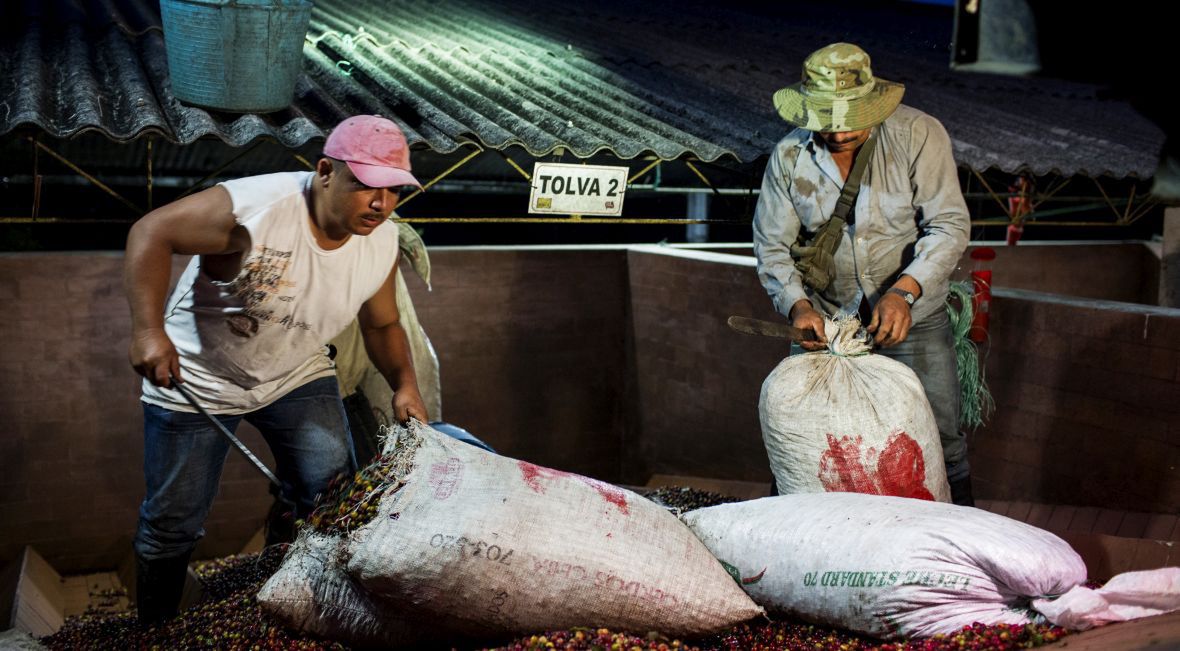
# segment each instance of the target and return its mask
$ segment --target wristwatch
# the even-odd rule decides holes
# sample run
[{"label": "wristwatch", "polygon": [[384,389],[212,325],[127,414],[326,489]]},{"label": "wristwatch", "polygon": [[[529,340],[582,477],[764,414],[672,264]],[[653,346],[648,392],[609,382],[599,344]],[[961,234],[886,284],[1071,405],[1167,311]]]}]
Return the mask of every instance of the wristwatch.
[{"label": "wristwatch", "polygon": [[895,294],[903,298],[908,306],[912,307],[917,299],[914,294],[896,287],[892,287],[885,292]]}]

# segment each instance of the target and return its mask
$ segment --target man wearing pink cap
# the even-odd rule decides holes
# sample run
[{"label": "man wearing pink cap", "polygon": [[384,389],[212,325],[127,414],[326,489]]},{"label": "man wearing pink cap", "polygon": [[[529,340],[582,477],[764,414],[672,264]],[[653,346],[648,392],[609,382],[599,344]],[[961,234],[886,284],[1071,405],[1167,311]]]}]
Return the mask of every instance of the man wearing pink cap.
[{"label": "man wearing pink cap", "polygon": [[[338,473],[355,469],[355,459],[333,368],[325,344],[358,318],[368,354],[394,390],[393,407],[396,418],[427,420],[395,299],[399,230],[387,221],[404,186],[421,186],[412,174],[406,137],[394,122],[377,116],[355,116],[344,121],[330,133],[314,171],[268,174],[226,182],[153,211],[134,224],[127,240],[124,281],[133,321],[130,363],[143,378],[146,490],[134,543],[137,560],[137,600],[141,624],[151,624],[176,614],[190,553],[204,533],[202,526],[214,499],[230,443],[171,386],[179,382],[231,432],[243,419],[260,429],[274,456],[285,499],[294,503],[295,518],[306,517],[316,497]],[[173,255],[194,256],[166,303]]]}]

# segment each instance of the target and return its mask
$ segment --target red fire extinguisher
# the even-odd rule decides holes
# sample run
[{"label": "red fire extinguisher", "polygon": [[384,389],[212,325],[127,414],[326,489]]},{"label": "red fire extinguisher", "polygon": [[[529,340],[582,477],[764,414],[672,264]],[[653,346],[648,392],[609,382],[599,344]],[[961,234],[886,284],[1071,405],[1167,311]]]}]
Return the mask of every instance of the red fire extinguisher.
[{"label": "red fire extinguisher", "polygon": [[990,311],[992,272],[989,264],[996,256],[994,249],[987,247],[975,248],[969,255],[974,262],[974,268],[971,273],[973,284],[973,317],[968,336],[974,342],[981,343],[987,340]]}]

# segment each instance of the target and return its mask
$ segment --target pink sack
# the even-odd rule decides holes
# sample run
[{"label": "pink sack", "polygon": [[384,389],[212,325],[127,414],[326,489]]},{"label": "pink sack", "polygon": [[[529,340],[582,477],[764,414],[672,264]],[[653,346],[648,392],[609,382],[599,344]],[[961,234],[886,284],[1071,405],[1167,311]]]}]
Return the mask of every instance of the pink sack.
[{"label": "pink sack", "polygon": [[1157,615],[1180,609],[1180,567],[1166,567],[1154,570],[1129,572],[1115,576],[1101,588],[1095,589],[1077,586],[1056,599],[1037,599],[1032,602],[1032,607],[1058,626],[1078,630],[1084,630],[1108,624]]}]

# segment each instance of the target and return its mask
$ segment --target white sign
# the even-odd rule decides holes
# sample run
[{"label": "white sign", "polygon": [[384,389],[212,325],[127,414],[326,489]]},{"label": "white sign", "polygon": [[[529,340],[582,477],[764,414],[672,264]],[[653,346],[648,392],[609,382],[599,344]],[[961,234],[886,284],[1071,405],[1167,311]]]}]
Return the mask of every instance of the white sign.
[{"label": "white sign", "polygon": [[629,171],[627,167],[615,166],[600,166],[538,162],[534,166],[528,212],[546,214],[597,215],[621,216]]}]

